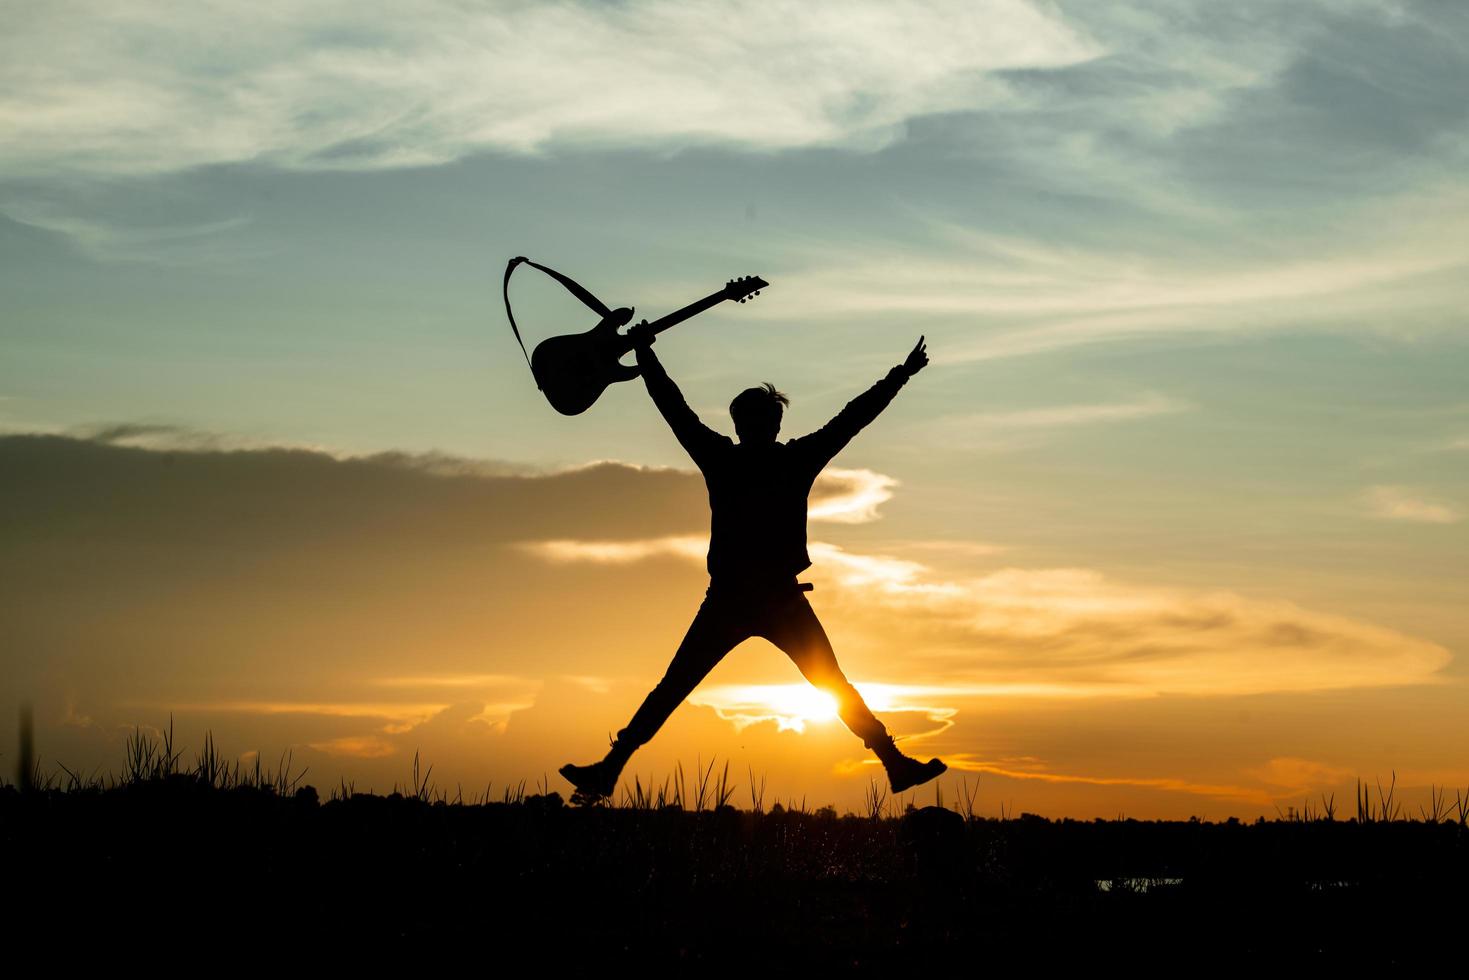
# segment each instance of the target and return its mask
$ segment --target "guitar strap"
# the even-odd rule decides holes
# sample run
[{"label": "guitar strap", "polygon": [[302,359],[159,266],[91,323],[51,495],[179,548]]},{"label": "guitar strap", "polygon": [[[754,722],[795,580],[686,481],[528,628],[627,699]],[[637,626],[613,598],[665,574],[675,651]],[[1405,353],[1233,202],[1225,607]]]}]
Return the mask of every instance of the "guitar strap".
[{"label": "guitar strap", "polygon": [[[523,256],[519,256],[509,260],[504,277],[504,299],[507,315],[514,334],[534,377],[535,371],[520,335],[511,307],[508,290],[511,277],[516,268],[523,262],[547,274],[564,286],[569,292],[602,318],[610,316],[612,311],[588,290],[569,277]],[[540,379],[536,378],[538,388],[541,388]]]}]

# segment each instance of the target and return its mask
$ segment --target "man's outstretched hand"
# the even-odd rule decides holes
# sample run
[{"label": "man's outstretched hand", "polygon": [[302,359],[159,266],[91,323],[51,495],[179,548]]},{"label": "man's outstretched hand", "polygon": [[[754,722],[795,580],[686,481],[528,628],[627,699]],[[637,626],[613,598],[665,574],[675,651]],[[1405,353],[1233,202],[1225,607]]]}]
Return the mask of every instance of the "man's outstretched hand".
[{"label": "man's outstretched hand", "polygon": [[653,343],[656,335],[648,326],[645,320],[627,329],[626,335],[632,343],[634,349],[646,347],[650,347]]},{"label": "man's outstretched hand", "polygon": [[910,377],[929,363],[925,348],[924,339],[921,335],[918,343],[904,362],[903,368]]}]

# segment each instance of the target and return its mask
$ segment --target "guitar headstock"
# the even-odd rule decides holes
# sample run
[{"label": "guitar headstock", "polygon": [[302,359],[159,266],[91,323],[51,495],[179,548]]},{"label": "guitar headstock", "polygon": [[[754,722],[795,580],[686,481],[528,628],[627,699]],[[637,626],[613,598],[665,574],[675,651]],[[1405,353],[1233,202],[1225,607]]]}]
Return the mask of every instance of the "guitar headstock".
[{"label": "guitar headstock", "polygon": [[724,291],[726,299],[734,300],[742,303],[753,296],[758,295],[758,291],[770,285],[758,276],[747,276],[728,281]]}]

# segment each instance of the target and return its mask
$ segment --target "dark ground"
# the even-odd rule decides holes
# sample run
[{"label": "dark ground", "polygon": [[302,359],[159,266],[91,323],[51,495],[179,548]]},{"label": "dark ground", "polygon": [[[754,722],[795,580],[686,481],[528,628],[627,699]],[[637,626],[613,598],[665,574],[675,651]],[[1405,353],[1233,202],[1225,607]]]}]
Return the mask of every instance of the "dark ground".
[{"label": "dark ground", "polygon": [[113,962],[159,949],[178,957],[267,956],[282,963],[477,964],[486,969],[674,968],[764,974],[838,968],[895,974],[920,965],[964,968],[1080,966],[1150,972],[1237,967],[1402,965],[1459,959],[1469,883],[1469,830],[1456,823],[1323,821],[1238,823],[965,819],[933,806],[884,820],[789,812],[648,810],[564,807],[556,794],[508,804],[458,805],[365,795],[320,804],[309,787],[293,798],[254,788],[218,789],[181,775],[102,791],[0,790],[0,843],[12,912],[7,946],[58,951],[67,961],[90,950]]}]

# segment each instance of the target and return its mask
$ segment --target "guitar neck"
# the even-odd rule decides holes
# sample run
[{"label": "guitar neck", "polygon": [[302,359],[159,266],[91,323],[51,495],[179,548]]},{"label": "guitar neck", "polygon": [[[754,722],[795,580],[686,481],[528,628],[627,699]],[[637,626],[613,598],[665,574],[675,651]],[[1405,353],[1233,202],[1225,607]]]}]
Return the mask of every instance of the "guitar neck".
[{"label": "guitar neck", "polygon": [[655,334],[659,333],[689,318],[707,310],[718,304],[727,298],[725,291],[720,290],[648,324],[648,329]]}]

